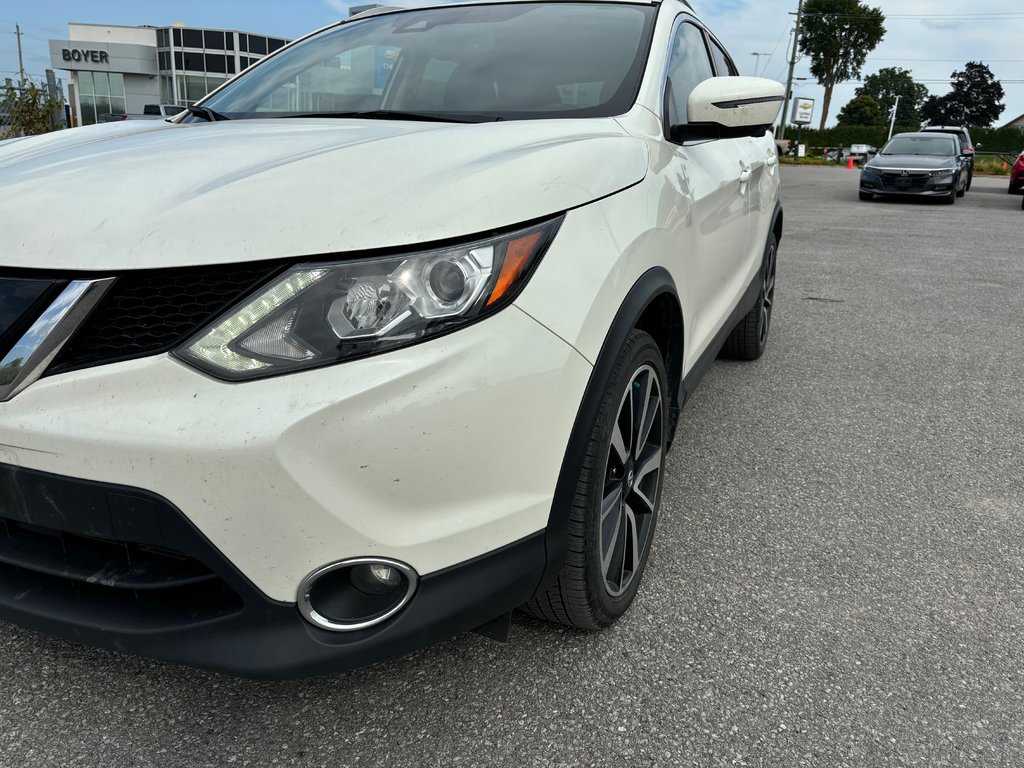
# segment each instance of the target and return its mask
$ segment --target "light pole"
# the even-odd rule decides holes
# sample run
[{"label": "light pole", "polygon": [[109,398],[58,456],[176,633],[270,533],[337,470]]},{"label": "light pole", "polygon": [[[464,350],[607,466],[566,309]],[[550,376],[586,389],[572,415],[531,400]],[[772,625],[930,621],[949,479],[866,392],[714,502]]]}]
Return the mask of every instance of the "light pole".
[{"label": "light pole", "polygon": [[755,61],[754,76],[758,76],[759,61],[760,57],[767,56],[772,56],[772,53],[754,52],[751,55],[755,57]]},{"label": "light pole", "polygon": [[893,132],[899,104],[901,96],[897,95],[895,103],[893,107],[892,112],[889,134],[887,139],[891,139]]},{"label": "light pole", "polygon": [[794,77],[795,67],[799,53],[800,31],[802,19],[802,14],[803,0],[799,0],[796,15],[796,24],[793,39],[792,52],[789,64],[789,70],[782,118],[779,129],[778,138],[782,139],[785,138],[786,121],[792,94],[792,88]]}]

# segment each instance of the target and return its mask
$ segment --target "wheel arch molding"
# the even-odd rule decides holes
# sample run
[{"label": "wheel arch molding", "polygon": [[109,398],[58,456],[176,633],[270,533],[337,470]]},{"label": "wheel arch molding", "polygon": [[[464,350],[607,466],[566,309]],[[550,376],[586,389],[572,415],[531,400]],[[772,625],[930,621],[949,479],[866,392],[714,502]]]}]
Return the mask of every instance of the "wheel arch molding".
[{"label": "wheel arch molding", "polygon": [[661,267],[655,267],[643,274],[632,287],[621,304],[605,337],[579,407],[567,445],[554,493],[545,536],[547,563],[536,593],[542,592],[555,582],[568,549],[569,514],[593,423],[596,418],[605,389],[611,378],[616,359],[631,331],[637,329],[645,331],[653,337],[662,353],[668,378],[668,390],[670,395],[668,441],[670,445],[681,406],[682,366],[684,351],[684,326],[683,315],[675,284],[669,272]]}]

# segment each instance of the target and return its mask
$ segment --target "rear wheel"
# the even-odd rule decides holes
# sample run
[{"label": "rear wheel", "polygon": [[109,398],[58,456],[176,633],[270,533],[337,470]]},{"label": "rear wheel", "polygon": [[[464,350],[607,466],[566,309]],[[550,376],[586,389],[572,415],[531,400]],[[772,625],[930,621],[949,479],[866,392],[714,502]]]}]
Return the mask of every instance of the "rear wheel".
[{"label": "rear wheel", "polygon": [[721,354],[725,357],[743,360],[756,360],[764,353],[772,317],[776,279],[777,255],[777,243],[774,233],[769,233],[761,269],[761,288],[757,301],[754,306],[732,331],[723,346]]},{"label": "rear wheel", "polygon": [[667,437],[666,375],[661,352],[650,334],[633,329],[619,355],[592,430],[569,518],[569,550],[555,584],[523,606],[524,611],[542,619],[584,629],[597,629],[609,626],[625,612],[636,595],[647,561],[659,507]]}]

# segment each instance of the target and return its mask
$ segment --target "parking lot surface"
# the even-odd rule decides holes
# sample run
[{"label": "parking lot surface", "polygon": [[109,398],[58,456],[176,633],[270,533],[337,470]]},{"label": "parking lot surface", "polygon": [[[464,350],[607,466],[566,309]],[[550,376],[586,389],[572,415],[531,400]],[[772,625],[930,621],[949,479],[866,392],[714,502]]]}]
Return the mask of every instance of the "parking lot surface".
[{"label": "parking lot surface", "polygon": [[618,626],[600,634],[576,633],[517,616],[510,644],[498,644],[470,634],[400,660],[350,674],[285,684],[247,682],[89,649],[0,624],[0,765],[7,766],[830,766],[1011,766],[1024,764],[1024,416],[1024,213],[1002,179],[976,177],[973,189],[953,207],[923,201],[857,201],[857,174],[840,168],[783,168],[786,233],[781,247],[776,312],[767,354],[757,363],[717,362],[686,409],[669,468],[655,545],[640,597]]}]

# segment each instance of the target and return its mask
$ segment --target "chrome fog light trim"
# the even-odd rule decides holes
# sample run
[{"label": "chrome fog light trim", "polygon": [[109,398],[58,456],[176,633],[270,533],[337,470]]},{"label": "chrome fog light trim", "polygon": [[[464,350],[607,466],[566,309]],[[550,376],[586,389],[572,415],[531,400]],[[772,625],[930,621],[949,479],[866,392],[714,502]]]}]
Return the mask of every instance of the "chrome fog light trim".
[{"label": "chrome fog light trim", "polygon": [[[387,558],[367,557],[358,557],[335,562],[317,569],[304,578],[298,589],[297,606],[302,616],[312,624],[322,629],[335,632],[346,632],[362,630],[386,621],[403,609],[410,601],[418,587],[418,573],[407,564]],[[327,615],[322,606],[317,607],[318,600],[314,591],[324,578],[342,571],[349,573],[361,566],[380,566],[396,570],[405,582],[404,591],[399,583],[394,601],[369,616],[354,617],[350,620]],[[358,592],[358,587],[349,579],[348,586]],[[362,595],[371,598],[383,598],[387,595]],[[348,589],[343,580],[336,589]]]}]

